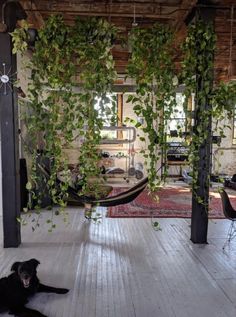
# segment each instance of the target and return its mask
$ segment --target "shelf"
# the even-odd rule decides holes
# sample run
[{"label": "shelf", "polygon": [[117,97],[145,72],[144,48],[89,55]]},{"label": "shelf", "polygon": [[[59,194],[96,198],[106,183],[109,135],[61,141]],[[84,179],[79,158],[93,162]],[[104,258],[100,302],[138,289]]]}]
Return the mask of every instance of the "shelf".
[{"label": "shelf", "polygon": [[187,161],[167,161],[167,165],[173,165],[177,166],[180,165],[187,165],[190,163]]}]

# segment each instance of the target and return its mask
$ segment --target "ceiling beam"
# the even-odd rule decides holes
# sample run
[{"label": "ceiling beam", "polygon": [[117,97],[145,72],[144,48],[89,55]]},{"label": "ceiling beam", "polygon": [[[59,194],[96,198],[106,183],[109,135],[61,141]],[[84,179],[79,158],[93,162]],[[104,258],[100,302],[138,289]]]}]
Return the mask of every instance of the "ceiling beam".
[{"label": "ceiling beam", "polygon": [[35,3],[34,0],[27,0],[22,1],[20,0],[20,2],[22,6],[27,13],[27,20],[29,24],[38,29],[42,27],[44,24],[44,20],[40,12],[38,11]]},{"label": "ceiling beam", "polygon": [[[183,0],[179,9],[183,9],[184,8],[185,10],[179,10],[178,16],[177,18],[177,22],[175,26],[176,32],[177,32],[182,29],[183,26],[185,26],[185,22],[184,24],[185,19],[189,13],[194,7],[197,3],[197,0]],[[186,8],[187,8],[188,8],[187,11]]]},{"label": "ceiling beam", "polygon": [[[71,16],[99,16],[110,17],[108,16],[115,17],[128,17],[133,18],[133,14],[131,13],[111,12],[107,12],[87,11],[80,11],[66,10],[64,11],[59,9],[57,10],[46,10],[30,9],[24,8],[27,13],[36,13],[36,12],[40,14],[64,14],[62,15],[68,14]],[[135,14],[136,18],[147,18],[165,20],[173,20],[176,18],[166,15],[155,14],[145,13],[139,13]]]}]

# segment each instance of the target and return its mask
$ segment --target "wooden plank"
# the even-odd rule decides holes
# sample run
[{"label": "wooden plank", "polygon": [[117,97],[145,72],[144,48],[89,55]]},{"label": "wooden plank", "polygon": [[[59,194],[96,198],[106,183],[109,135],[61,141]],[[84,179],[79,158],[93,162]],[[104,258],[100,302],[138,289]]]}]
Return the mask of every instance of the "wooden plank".
[{"label": "wooden plank", "polygon": [[[38,309],[47,316],[62,317],[144,317],[200,317],[204,316],[225,317],[235,317],[236,255],[236,240],[232,242],[227,254],[223,253],[222,248],[229,224],[228,220],[215,220],[209,222],[209,245],[193,245],[189,239],[190,220],[180,219],[159,219],[163,231],[154,231],[151,226],[150,219],[125,219],[105,218],[106,208],[98,208],[104,217],[100,225],[84,220],[81,208],[68,208],[70,223],[66,226],[58,216],[55,220],[58,228],[50,234],[45,221],[50,215],[50,211],[43,211],[41,224],[38,230],[32,234],[30,225],[22,227],[22,245],[17,249],[12,250],[0,248],[0,263],[1,277],[9,274],[11,265],[15,261],[27,260],[33,257],[40,259],[38,273],[41,281],[52,285],[71,288],[67,295],[45,294],[39,294],[31,300],[28,306]],[[2,314],[3,317],[9,314]],[[2,232],[0,227],[0,237]]]}]

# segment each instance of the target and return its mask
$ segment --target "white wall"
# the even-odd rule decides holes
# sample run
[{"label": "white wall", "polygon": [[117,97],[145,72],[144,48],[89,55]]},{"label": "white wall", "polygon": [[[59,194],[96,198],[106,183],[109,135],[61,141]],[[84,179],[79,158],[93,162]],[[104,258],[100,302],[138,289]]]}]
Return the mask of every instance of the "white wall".
[{"label": "white wall", "polygon": [[[227,174],[231,176],[236,173],[236,144],[233,144],[233,130],[225,127],[224,132],[226,137],[222,139],[220,147],[213,145],[212,171],[214,173]],[[125,118],[126,116],[137,120],[137,117],[133,111],[131,103],[127,104],[126,99],[127,101],[128,94],[124,96],[124,104],[123,117]],[[145,148],[145,144],[137,139],[135,143],[135,148],[138,150]],[[225,121],[221,123],[221,125],[225,124],[233,128],[233,118],[229,121],[225,115]],[[138,154],[140,155],[136,155],[136,160],[143,161],[142,155]],[[138,130],[137,131],[138,134],[143,133]],[[147,145],[149,143],[146,143],[146,147]]]},{"label": "white wall", "polygon": [[[215,144],[213,147],[213,158],[212,162],[213,166],[213,171],[225,174],[231,175],[236,174],[236,144],[233,144],[233,130],[225,127],[224,132],[227,138],[223,138],[219,147],[218,148]],[[229,120],[225,119],[225,124],[227,124],[231,127],[233,128],[233,120],[227,121]]]}]

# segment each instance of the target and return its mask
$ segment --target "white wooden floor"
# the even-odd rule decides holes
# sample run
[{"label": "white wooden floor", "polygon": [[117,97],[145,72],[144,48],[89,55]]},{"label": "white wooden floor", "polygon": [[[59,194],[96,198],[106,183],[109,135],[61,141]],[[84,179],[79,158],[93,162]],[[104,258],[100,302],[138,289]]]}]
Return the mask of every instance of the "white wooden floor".
[{"label": "white wooden floor", "polygon": [[1,276],[8,275],[12,262],[36,258],[41,262],[38,273],[42,282],[53,285],[70,288],[70,292],[65,295],[39,294],[32,299],[29,306],[38,309],[46,315],[52,317],[209,317],[236,317],[236,241],[223,253],[222,248],[229,224],[228,220],[210,220],[208,245],[193,245],[189,239],[190,235],[190,220],[182,219],[160,219],[162,230],[157,232],[152,229],[149,219],[108,219],[104,217],[101,225],[84,221],[83,214],[75,209],[70,209],[70,224],[66,228],[63,222],[58,221],[58,228],[52,233],[48,233],[45,225],[40,227],[37,232],[32,233],[30,226],[22,227],[22,245],[16,249],[6,249],[0,248],[0,266]]}]

